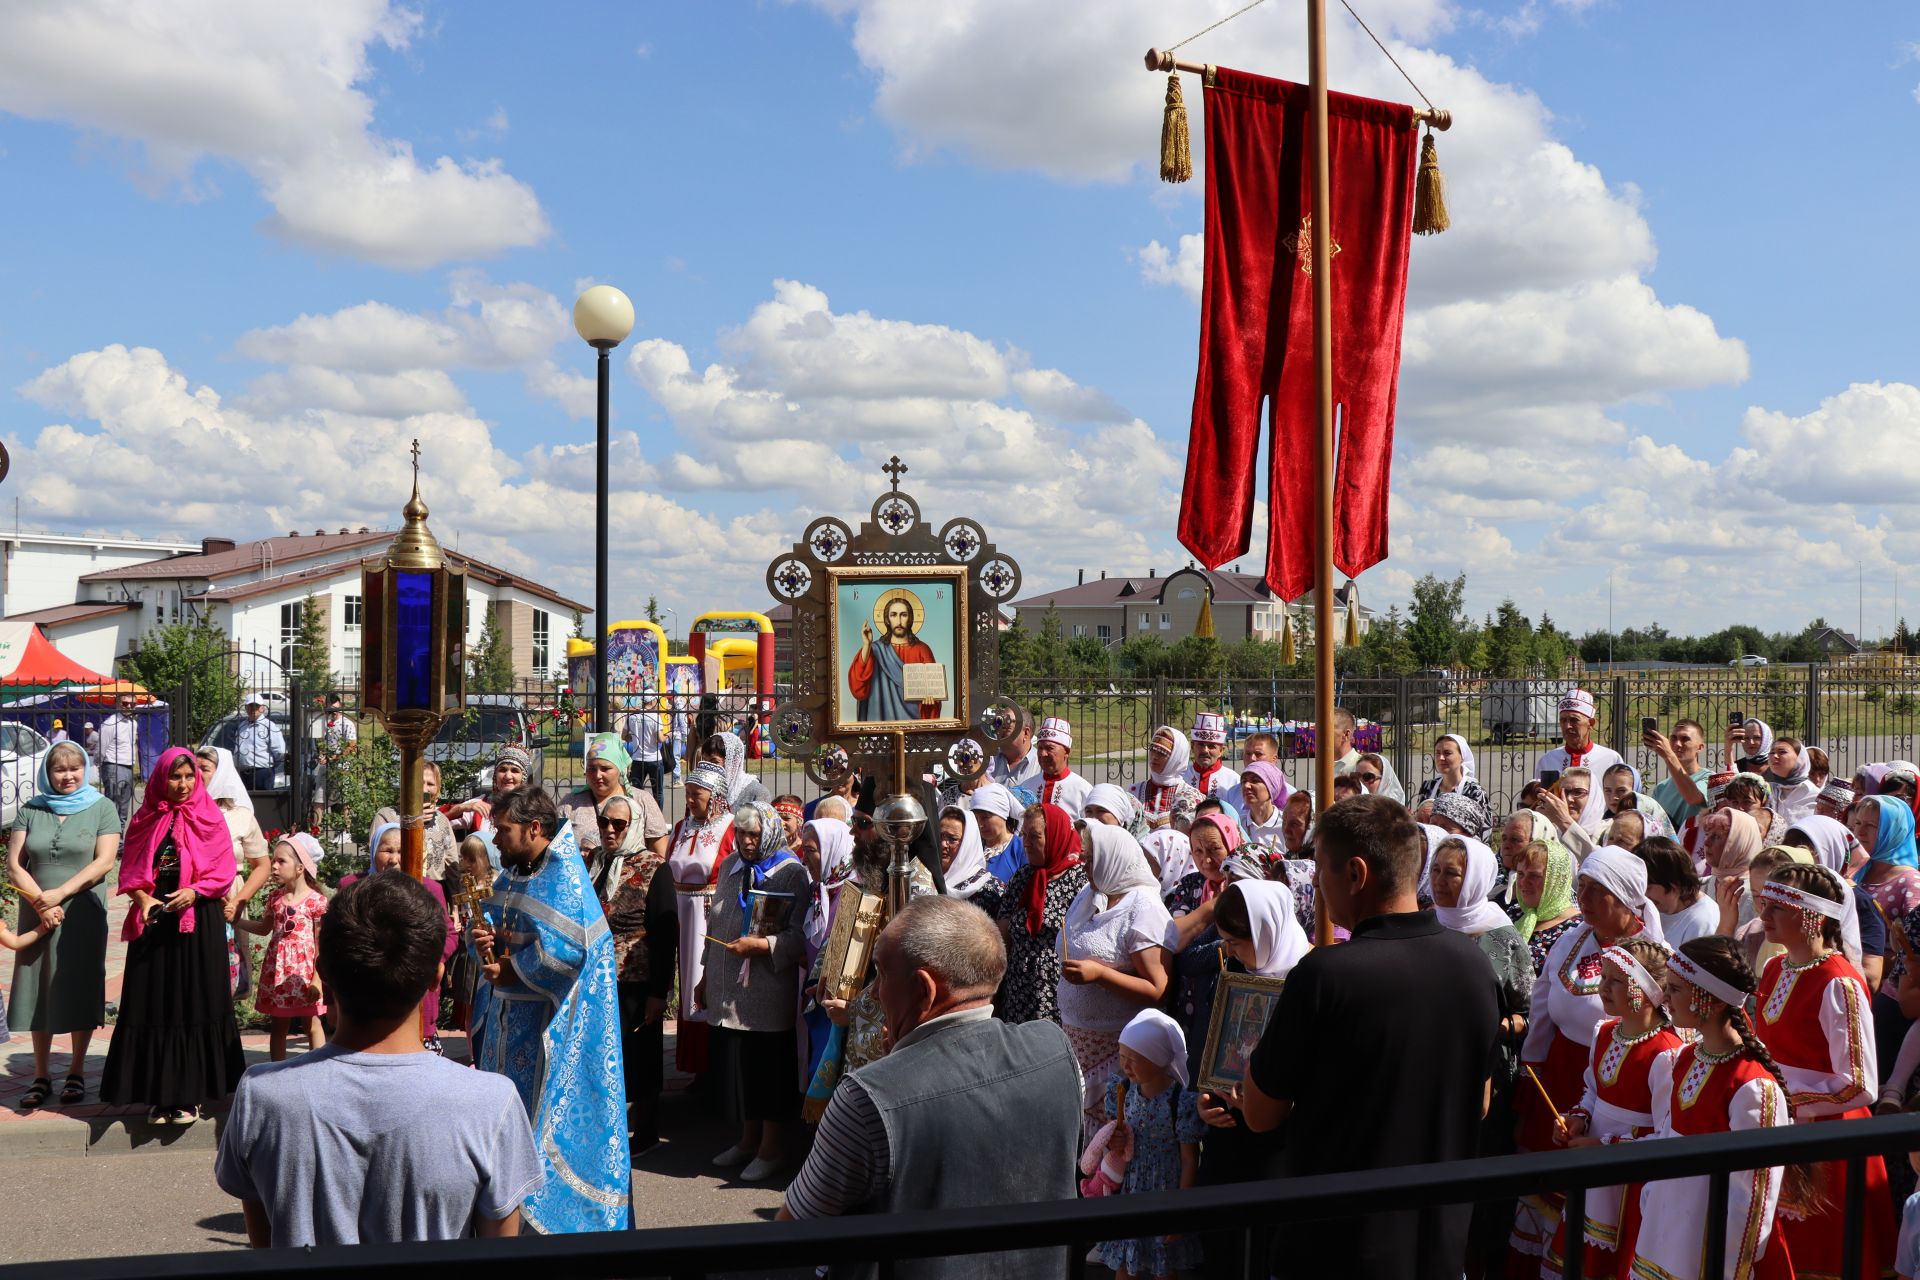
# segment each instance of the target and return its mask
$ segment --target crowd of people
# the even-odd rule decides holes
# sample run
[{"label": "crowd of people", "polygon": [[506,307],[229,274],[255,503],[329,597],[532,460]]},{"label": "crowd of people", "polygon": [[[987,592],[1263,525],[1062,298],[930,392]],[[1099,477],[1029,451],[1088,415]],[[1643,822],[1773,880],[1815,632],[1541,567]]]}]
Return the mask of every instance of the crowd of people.
[{"label": "crowd of people", "polygon": [[[980,776],[928,791],[930,823],[903,856],[872,818],[872,795],[850,779],[811,802],[766,792],[735,734],[712,733],[679,765],[686,812],[669,825],[654,794],[662,774],[616,734],[587,737],[582,788],[550,797],[524,748],[501,750],[487,795],[443,804],[432,768],[423,815],[380,814],[363,871],[327,893],[311,836],[263,837],[232,753],[165,751],[125,824],[78,744],[55,743],[10,838],[8,868],[23,900],[10,1009],[33,1043],[36,1078],[23,1106],[51,1100],[53,1037],[70,1037],[63,1103],[82,1100],[85,1046],[102,1022],[110,887],[123,902],[128,967],[100,1094],[176,1126],[232,1096],[218,1168],[259,1245],[628,1227],[632,1162],[657,1142],[666,1021],[674,1019],[676,1064],[738,1129],[711,1163],[747,1183],[789,1176],[782,1214],[803,1217],[1138,1192],[1852,1118],[1905,1106],[1920,1066],[1920,864],[1914,833],[1920,769],[1899,760],[1835,778],[1824,755],[1755,721],[1737,725],[1715,770],[1699,723],[1641,727],[1666,776],[1651,783],[1592,737],[1596,707],[1576,689],[1560,705],[1561,744],[1542,755],[1512,814],[1497,814],[1466,739],[1445,734],[1411,793],[1380,755],[1356,751],[1344,710],[1331,746],[1340,799],[1323,812],[1287,782],[1271,735],[1245,737],[1234,765],[1224,716],[1154,730],[1145,779],[1129,790],[1075,773],[1071,724],[1051,717],[1009,742]],[[1587,1276],[1698,1277],[1710,1185],[1697,1178],[1589,1193],[1582,1238],[1569,1241],[1555,1196],[1427,1210],[1378,1210],[1276,1247],[1276,1275],[1559,1276],[1577,1248]],[[1728,1275],[1839,1274],[1845,1166],[1735,1174],[1727,1198]],[[1123,1278],[1240,1273],[1240,1241],[1194,1231],[1102,1244],[1097,1257]],[[1266,1023],[1232,1054],[1208,1046],[1226,974],[1284,980]],[[393,1124],[398,1080],[463,1101],[461,1142],[431,1150]],[[1866,1163],[1866,1273],[1893,1269],[1902,1168]],[[232,998],[253,980],[252,938],[264,939],[254,1006],[272,1019],[271,1066],[244,1073]],[[843,940],[872,914],[878,936],[864,964],[839,972]],[[423,827],[425,881],[398,874],[407,824]],[[440,1025],[466,1032],[474,1071],[440,1060]],[[942,1274],[1016,1274],[1041,1258],[1020,1254]],[[323,1164],[362,1170],[369,1194],[341,1195]],[[904,864],[908,906],[884,910]]]}]

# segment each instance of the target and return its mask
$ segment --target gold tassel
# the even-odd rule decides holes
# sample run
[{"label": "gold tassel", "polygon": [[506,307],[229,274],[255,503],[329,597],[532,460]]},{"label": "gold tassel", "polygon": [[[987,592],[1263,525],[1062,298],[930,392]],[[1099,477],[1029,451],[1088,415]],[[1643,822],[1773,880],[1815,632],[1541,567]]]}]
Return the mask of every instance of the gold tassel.
[{"label": "gold tassel", "polygon": [[1179,183],[1188,181],[1193,177],[1188,118],[1182,95],[1178,70],[1170,73],[1167,91],[1161,142],[1160,174],[1164,182]]},{"label": "gold tassel", "polygon": [[1412,229],[1414,234],[1429,235],[1445,231],[1450,227],[1450,216],[1446,205],[1445,180],[1438,163],[1435,141],[1430,127],[1425,134],[1417,173],[1414,216]]}]

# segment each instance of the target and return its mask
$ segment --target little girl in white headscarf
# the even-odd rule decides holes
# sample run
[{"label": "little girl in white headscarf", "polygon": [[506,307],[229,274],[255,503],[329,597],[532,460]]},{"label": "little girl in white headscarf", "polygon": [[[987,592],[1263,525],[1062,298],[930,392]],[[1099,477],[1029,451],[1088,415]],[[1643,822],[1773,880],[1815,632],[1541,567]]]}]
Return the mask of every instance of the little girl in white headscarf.
[{"label": "little girl in white headscarf", "polygon": [[[1086,1195],[1145,1193],[1190,1188],[1197,1183],[1200,1141],[1207,1131],[1188,1074],[1185,1036],[1172,1018],[1155,1008],[1139,1012],[1120,1033],[1121,1077],[1108,1085],[1105,1113],[1112,1125],[1083,1158],[1082,1169],[1091,1174],[1081,1185]],[[1098,1250],[1102,1262],[1122,1278],[1171,1277],[1200,1265],[1199,1236],[1189,1233],[1177,1237],[1157,1236],[1104,1243]]]}]

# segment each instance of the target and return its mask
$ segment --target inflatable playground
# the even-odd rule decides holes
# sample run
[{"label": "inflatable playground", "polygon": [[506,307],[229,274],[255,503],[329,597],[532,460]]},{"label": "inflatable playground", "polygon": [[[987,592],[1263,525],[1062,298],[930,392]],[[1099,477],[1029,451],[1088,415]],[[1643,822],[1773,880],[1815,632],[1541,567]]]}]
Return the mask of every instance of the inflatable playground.
[{"label": "inflatable playground", "polygon": [[[709,611],[691,621],[686,655],[670,655],[667,637],[659,624],[645,620],[616,621],[609,629],[607,667],[611,708],[617,720],[635,712],[659,713],[663,734],[682,744],[701,711],[717,711],[741,733],[753,758],[773,754],[773,744],[763,728],[775,701],[774,631],[767,615],[750,611]],[[581,709],[593,705],[594,643],[574,638],[567,646],[569,689]],[[582,711],[575,729],[585,723]]]}]

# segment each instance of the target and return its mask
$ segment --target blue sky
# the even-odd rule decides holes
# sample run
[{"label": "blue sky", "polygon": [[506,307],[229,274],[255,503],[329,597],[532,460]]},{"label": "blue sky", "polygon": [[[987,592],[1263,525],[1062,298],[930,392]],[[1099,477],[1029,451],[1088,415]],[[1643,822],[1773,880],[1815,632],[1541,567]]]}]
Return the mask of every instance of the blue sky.
[{"label": "blue sky", "polygon": [[[355,0],[310,10],[212,0],[150,0],[136,40],[125,0],[13,6],[0,18],[0,177],[9,192],[0,260],[0,422],[27,526],[240,535],[381,521],[397,506],[404,441],[422,436],[436,521],[471,550],[581,593],[591,584],[590,352],[566,330],[565,308],[587,280],[627,289],[639,316],[615,381],[617,614],[655,594],[681,614],[757,602],[765,563],[816,512],[863,513],[888,452],[903,453],[929,516],[972,511],[1025,563],[1028,587],[1184,560],[1173,541],[1193,372],[1201,183],[1171,190],[1151,176],[1163,84],[1137,58],[1237,6],[1128,0],[582,5],[551,13],[503,3],[393,5]],[[1910,238],[1920,23],[1894,3],[1848,6],[1845,22],[1784,3],[1716,13],[1669,5],[1518,3],[1476,10],[1429,0],[1360,6],[1459,125],[1441,140],[1458,225],[1415,251],[1396,472],[1394,556],[1361,580],[1365,599],[1390,603],[1422,572],[1467,572],[1474,611],[1508,594],[1577,628],[1604,624],[1607,570],[1616,574],[1616,620],[1703,631],[1737,619],[1795,627],[1817,612],[1851,622],[1855,559],[1867,562],[1869,633],[1891,626],[1891,569],[1920,551],[1911,516],[1920,472]],[[1289,78],[1303,74],[1296,6],[1274,3],[1193,45],[1194,56]],[[1338,21],[1335,86],[1406,99],[1390,68]]]}]

